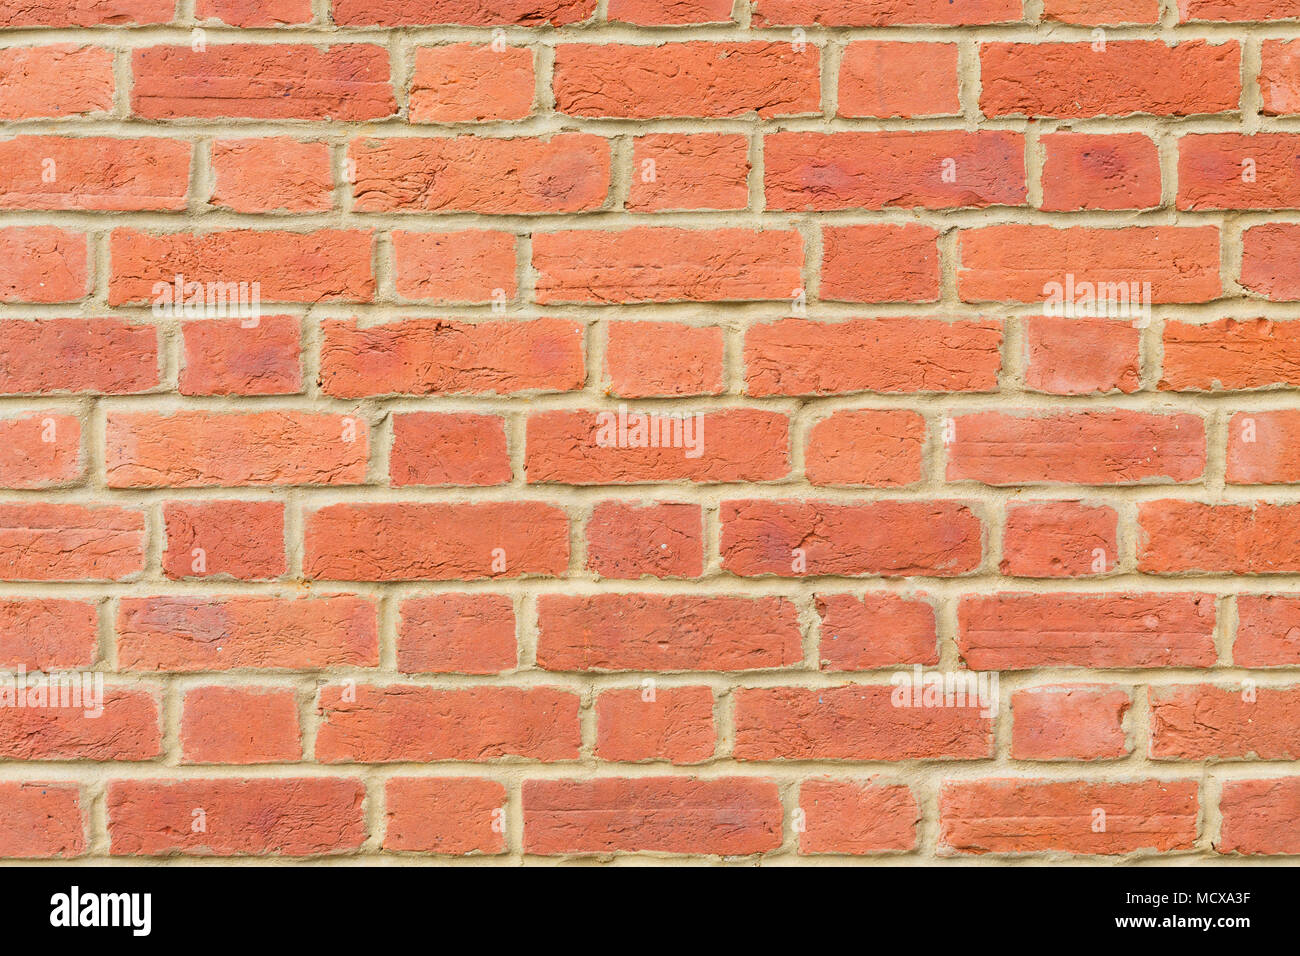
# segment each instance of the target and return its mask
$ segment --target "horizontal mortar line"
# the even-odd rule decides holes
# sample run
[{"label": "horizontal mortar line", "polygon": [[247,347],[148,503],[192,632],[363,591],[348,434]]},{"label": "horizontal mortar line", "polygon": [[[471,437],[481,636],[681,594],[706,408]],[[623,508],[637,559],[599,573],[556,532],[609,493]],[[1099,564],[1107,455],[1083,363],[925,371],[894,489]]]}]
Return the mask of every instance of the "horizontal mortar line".
[{"label": "horizontal mortar line", "polygon": [[756,597],[871,590],[930,591],[943,595],[986,596],[993,594],[1088,594],[1113,597],[1126,586],[1144,593],[1233,595],[1279,593],[1300,588],[1300,574],[1245,576],[1234,573],[1150,576],[1128,572],[1084,578],[1008,578],[990,571],[962,577],[809,576],[800,578],[734,577],[724,574],[691,579],[649,579],[638,581],[619,579],[520,577],[468,580],[430,580],[358,581],[343,579],[289,579],[267,582],[152,579],[115,582],[81,581],[0,581],[0,592],[11,599],[48,593],[52,597],[186,597],[219,596],[308,597],[294,589],[303,582],[327,595],[344,595],[389,587],[426,587],[433,593],[472,591],[517,593],[526,585],[530,594],[560,594],[573,597],[601,594],[719,597],[743,594]]},{"label": "horizontal mortar line", "polygon": [[[104,42],[123,48],[168,44],[190,45],[194,28],[200,28],[212,43],[298,43],[329,45],[344,42],[366,42],[384,45],[392,39],[410,44],[475,41],[489,43],[500,28],[511,45],[548,46],[620,43],[651,45],[687,40],[791,42],[792,31],[802,29],[809,45],[854,39],[973,40],[981,42],[1070,42],[1092,44],[1097,26],[1024,19],[991,24],[899,24],[883,26],[826,26],[813,23],[742,27],[734,22],[653,26],[615,22],[584,21],[557,27],[548,25],[532,27],[506,23],[479,26],[464,24],[291,24],[275,27],[234,27],[213,20],[187,19],[166,24],[95,25],[80,27],[17,26],[0,29],[0,46],[74,40]],[[1247,38],[1294,38],[1296,24],[1291,20],[1189,21],[1167,26],[1155,23],[1108,26],[1102,28],[1107,41],[1138,40],[1184,41],[1201,38],[1217,42]]]},{"label": "horizontal mortar line", "polygon": [[[658,687],[669,689],[704,686],[722,698],[741,688],[800,686],[810,688],[887,685],[896,673],[913,673],[915,664],[901,663],[861,670],[796,668],[753,670],[639,670],[560,671],[529,667],[488,674],[405,671],[357,666],[295,669],[249,668],[156,671],[113,670],[101,662],[88,670],[105,675],[106,687],[174,688],[181,692],[213,686],[261,689],[282,687],[312,692],[324,684],[334,684],[349,679],[380,685],[424,686],[444,690],[491,686],[552,688],[596,692],[637,687],[646,679],[654,679]],[[1230,688],[1248,678],[1264,689],[1296,689],[1300,664],[1252,668],[1220,664],[1205,668],[1178,666],[1110,668],[1056,665],[998,671],[1000,686],[1009,693],[1061,683],[1106,685],[1122,689],[1210,684]],[[922,664],[924,673],[982,673],[964,668]],[[41,673],[78,672],[77,668],[50,668]]]},{"label": "horizontal mortar line", "polygon": [[[281,395],[220,396],[180,395],[172,390],[122,394],[56,392],[0,396],[0,415],[63,405],[85,409],[90,401],[109,414],[203,412],[290,412],[383,417],[395,413],[433,411],[497,412],[525,417],[556,411],[615,411],[626,405],[629,412],[692,411],[704,413],[748,409],[808,417],[837,410],[915,410],[938,414],[947,409],[959,416],[984,412],[1023,412],[1025,418],[1043,417],[1042,413],[1076,414],[1086,412],[1140,411],[1156,415],[1278,411],[1294,408],[1297,386],[1277,388],[1214,392],[1153,390],[1091,395],[1059,395],[1043,392],[846,392],[823,395],[751,395],[740,393],[695,396],[625,397],[609,394],[602,389],[559,392],[522,392],[515,398],[469,393],[344,397],[300,393]],[[1029,478],[1014,484],[1044,484]]]},{"label": "horizontal mortar line", "polygon": [[803,113],[763,116],[751,111],[726,115],[595,116],[539,110],[521,118],[455,121],[413,120],[405,110],[368,120],[299,117],[218,116],[186,115],[160,117],[99,111],[63,116],[14,117],[0,121],[0,130],[8,140],[19,136],[68,134],[70,138],[105,136],[194,139],[245,137],[252,135],[285,136],[344,145],[371,139],[438,139],[471,136],[484,139],[550,138],[562,134],[585,133],[607,137],[661,133],[730,133],[766,137],[788,132],[845,133],[900,133],[947,132],[969,134],[1000,132],[1049,134],[1055,132],[1114,132],[1173,133],[1175,138],[1208,133],[1235,133],[1246,137],[1273,132],[1294,133],[1300,125],[1300,113],[1248,115],[1239,110],[1183,115],[1148,113],[1124,113],[1075,116],[1015,114],[982,115],[975,125],[958,113],[902,117]]},{"label": "horizontal mortar line", "polygon": [[[407,673],[357,667],[288,670],[233,668],[226,670],[156,672],[107,669],[103,666],[26,671],[30,679],[42,674],[103,674],[106,690],[127,690],[160,694],[173,687],[179,692],[216,686],[245,689],[295,689],[315,693],[347,681],[382,688],[424,688],[433,691],[492,689],[544,689],[579,693],[637,689],[649,678],[664,690],[705,687],[721,698],[746,689],[830,690],[851,687],[890,687],[896,674],[913,674],[915,665],[899,664],[868,671],[797,670],[759,671],[556,671],[528,669],[488,675]],[[1212,668],[1160,667],[1132,669],[1069,668],[1057,665],[1021,670],[971,669],[930,664],[921,666],[924,674],[998,674],[1007,695],[1064,684],[1098,686],[1122,690],[1172,688],[1207,685],[1235,692],[1246,679],[1254,681],[1258,690],[1300,691],[1300,665],[1275,668],[1216,667]],[[998,712],[1012,710],[1005,701]]]},{"label": "horizontal mortar line", "polygon": [[[361,773],[383,780],[396,776],[434,777],[471,774],[497,779],[582,781],[610,777],[641,779],[670,775],[712,780],[739,777],[797,783],[811,775],[879,773],[904,778],[926,772],[945,782],[986,782],[995,758],[939,758],[890,761],[817,757],[797,760],[751,761],[722,760],[701,765],[594,762],[546,762],[517,758],[482,761],[457,760],[421,762],[241,764],[236,765],[90,761],[33,761],[0,763],[0,781],[30,779],[34,772],[42,773],[41,783],[87,783],[102,780],[177,782],[308,777],[355,779]],[[1017,761],[1015,766],[999,766],[999,778],[1116,783],[1150,780],[1200,782],[1207,772],[1217,781],[1279,779],[1294,775],[1300,767],[1296,761],[1229,762],[1171,760],[1120,768],[1105,762]]]},{"label": "horizontal mortar line", "polygon": [[[162,234],[189,233],[207,234],[259,225],[253,232],[312,233],[338,222],[356,230],[372,229],[379,233],[403,232],[411,225],[485,229],[495,225],[500,232],[533,233],[563,232],[578,226],[595,230],[657,225],[683,229],[730,228],[793,228],[798,225],[822,226],[914,224],[942,226],[949,229],[978,229],[990,225],[1030,225],[1101,229],[1143,225],[1219,226],[1236,230],[1273,222],[1300,222],[1300,207],[1253,209],[1181,209],[1166,207],[1049,212],[1026,206],[994,206],[977,207],[852,207],[825,209],[686,209],[682,211],[636,212],[625,209],[593,208],[578,212],[484,212],[471,209],[366,211],[302,213],[276,212],[232,212],[216,208],[197,216],[183,208],[172,211],[84,211],[80,209],[0,209],[0,226],[27,225],[61,225],[109,235],[116,229],[153,229]],[[188,224],[195,229],[177,229]]]},{"label": "horizontal mortar line", "polygon": [[[312,322],[356,320],[362,329],[415,319],[511,322],[545,318],[592,324],[603,320],[672,321],[698,327],[740,323],[748,325],[794,320],[818,324],[881,318],[957,321],[1047,318],[1045,303],[973,302],[906,302],[872,303],[810,301],[805,314],[795,314],[784,300],[693,302],[684,300],[667,302],[516,304],[502,313],[486,303],[439,303],[427,300],[367,302],[264,302],[258,306],[262,317],[287,315]],[[1174,321],[1201,325],[1224,319],[1247,321],[1262,318],[1283,322],[1300,319],[1300,301],[1271,301],[1240,295],[1206,302],[1151,305],[1151,325]],[[0,319],[111,318],[165,328],[223,316],[189,316],[155,315],[151,305],[111,305],[91,299],[61,304],[0,303]],[[1098,316],[1096,320],[1114,324],[1113,328],[1136,325],[1137,318]],[[1227,390],[1239,394],[1289,387],[1282,384]],[[793,397],[814,399],[831,396],[812,392]],[[969,390],[923,393],[928,394],[975,394]],[[77,394],[110,396],[114,393],[82,392]],[[879,391],[875,394],[924,394]],[[1080,396],[1060,395],[1064,400]]]},{"label": "horizontal mortar line", "polygon": [[1119,500],[1138,503],[1169,500],[1210,505],[1258,504],[1300,506],[1300,483],[1273,485],[1230,485],[1214,491],[1198,483],[1154,483],[1117,485],[1022,482],[995,486],[972,482],[897,488],[812,485],[798,478],[694,484],[681,479],[633,483],[576,485],[563,483],[536,483],[484,486],[390,486],[386,484],[314,485],[297,484],[172,486],[78,486],[73,488],[0,491],[15,504],[38,499],[66,505],[97,504],[96,496],[105,495],[104,502],[118,504],[133,500],[146,504],[174,495],[191,500],[229,496],[255,498],[282,496],[291,489],[297,493],[303,506],[314,508],[370,502],[455,505],[519,503],[551,503],[559,507],[588,503],[604,496],[619,497],[688,495],[692,500],[715,505],[727,500],[778,501],[794,496],[827,505],[863,505],[943,502],[996,505],[1041,497],[1045,500],[1082,498]]}]

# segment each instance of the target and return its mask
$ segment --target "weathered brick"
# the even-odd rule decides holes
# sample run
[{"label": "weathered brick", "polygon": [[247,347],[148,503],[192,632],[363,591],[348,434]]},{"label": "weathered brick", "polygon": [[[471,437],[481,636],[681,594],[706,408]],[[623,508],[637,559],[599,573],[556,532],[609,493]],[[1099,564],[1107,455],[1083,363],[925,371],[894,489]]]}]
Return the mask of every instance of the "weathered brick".
[{"label": "weathered brick", "polygon": [[785,598],[761,598],[639,594],[602,594],[583,597],[544,595],[538,598],[538,666],[550,670],[591,670],[728,671],[779,668],[798,664],[803,657],[796,607]]},{"label": "weathered brick", "polygon": [[1216,662],[1214,639],[1215,605],[1211,595],[1190,593],[1044,594],[1006,592],[990,596],[968,595],[959,601],[957,642],[963,661],[974,670],[1026,670],[1038,667],[1132,668],[1141,667],[1210,667]]}]

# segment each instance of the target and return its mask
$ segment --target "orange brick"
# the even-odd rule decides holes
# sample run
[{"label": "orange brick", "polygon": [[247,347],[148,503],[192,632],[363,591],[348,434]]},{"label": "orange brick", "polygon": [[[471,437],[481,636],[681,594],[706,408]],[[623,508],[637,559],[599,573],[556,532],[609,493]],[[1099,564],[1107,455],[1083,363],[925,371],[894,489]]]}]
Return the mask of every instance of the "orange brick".
[{"label": "orange brick", "polygon": [[182,706],[181,733],[183,760],[188,763],[246,764],[295,762],[301,758],[297,705],[292,688],[274,689],[233,688],[210,686],[191,689],[185,693]]},{"label": "orange brick", "polygon": [[850,43],[842,53],[838,85],[839,115],[849,117],[906,117],[955,115],[961,112],[958,81],[958,51],[955,43],[920,43],[862,40]]},{"label": "orange brick", "polygon": [[809,431],[805,453],[805,470],[809,482],[816,485],[858,485],[890,487],[915,483],[922,478],[922,462],[926,433],[925,421],[918,413],[904,410],[839,411],[816,422]]},{"label": "orange brick", "polygon": [[737,210],[749,205],[748,177],[750,168],[748,140],[742,135],[705,133],[687,134],[663,133],[636,137],[633,146],[631,183],[626,208],[639,212],[706,209]]},{"label": "orange brick", "polygon": [[506,788],[498,782],[476,778],[413,778],[396,777],[387,781],[385,787],[386,819],[384,850],[452,855],[497,854],[505,851],[504,808],[507,802]]},{"label": "orange brick", "polygon": [[219,140],[212,144],[211,159],[214,176],[211,204],[238,212],[318,212],[332,208],[334,187],[329,146],[323,142],[304,142],[285,137],[270,137],[258,139]]},{"label": "orange brick", "polygon": [[663,687],[648,691],[638,688],[610,690],[600,693],[596,703],[597,729],[596,756],[603,760],[629,762],[666,761],[679,765],[702,762],[713,756],[716,743],[713,715],[714,697],[708,687]]},{"label": "orange brick", "polygon": [[532,110],[534,98],[534,75],[533,50],[522,47],[499,48],[494,44],[459,43],[445,46],[419,48],[415,51],[414,72],[411,79],[409,111],[411,123],[451,123],[494,120],[515,120],[525,118]]}]

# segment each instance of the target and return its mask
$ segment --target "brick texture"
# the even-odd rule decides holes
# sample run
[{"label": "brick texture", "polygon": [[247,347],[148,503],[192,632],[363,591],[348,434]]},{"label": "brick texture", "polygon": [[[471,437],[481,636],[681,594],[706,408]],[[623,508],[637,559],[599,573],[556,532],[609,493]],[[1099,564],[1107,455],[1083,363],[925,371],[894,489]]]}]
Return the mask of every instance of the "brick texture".
[{"label": "brick texture", "polygon": [[317,862],[924,864],[1257,862],[1300,855],[1300,163],[1300,26],[1291,0],[0,0],[0,670],[104,679],[99,704],[0,693],[0,860],[172,863],[210,856]]}]

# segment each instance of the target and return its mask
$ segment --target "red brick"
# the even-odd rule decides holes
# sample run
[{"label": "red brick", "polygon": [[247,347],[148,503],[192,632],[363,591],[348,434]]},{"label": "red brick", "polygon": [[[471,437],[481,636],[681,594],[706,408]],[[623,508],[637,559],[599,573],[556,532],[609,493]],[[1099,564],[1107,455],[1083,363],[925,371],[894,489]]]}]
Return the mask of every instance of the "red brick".
[{"label": "red brick", "polygon": [[154,691],[104,687],[102,698],[96,697],[89,673],[73,673],[51,687],[43,677],[27,677],[26,706],[18,708],[11,697],[0,710],[0,757],[7,760],[106,761],[123,762],[149,760],[162,756],[159,701]]},{"label": "red brick", "polygon": [[112,51],[98,47],[59,44],[35,47],[10,47],[0,51],[0,119],[10,120],[106,113],[112,108],[114,87]]},{"label": "red brick", "polygon": [[85,825],[79,786],[75,784],[49,784],[33,782],[5,782],[0,784],[0,852],[5,858],[33,859],[80,857],[86,848]]},{"label": "red brick", "polygon": [[717,326],[690,326],[682,323],[639,321],[615,321],[608,324],[605,354],[605,368],[609,394],[627,398],[661,397],[720,394],[724,388],[724,332]]},{"label": "red brick", "polygon": [[1133,668],[1144,667],[1210,667],[1217,661],[1214,641],[1215,607],[1212,595],[1187,593],[1043,594],[1006,592],[990,596],[968,595],[960,599],[958,649],[967,666],[976,670],[1024,670],[1039,667]]},{"label": "red brick", "polygon": [[1285,777],[1259,780],[1235,780],[1225,781],[1219,803],[1221,822],[1221,836],[1214,848],[1221,853],[1300,855],[1300,835],[1295,826],[1295,821],[1300,814],[1300,778]]},{"label": "red brick", "polygon": [[6,0],[0,7],[0,27],[83,27],[103,25],[156,24],[170,22],[174,13],[174,0],[40,0],[34,3],[23,0]]},{"label": "red brick", "polygon": [[1226,133],[1186,135],[1178,140],[1178,209],[1273,209],[1300,208],[1300,178],[1295,169],[1295,158],[1300,149],[1300,135],[1283,133],[1257,133],[1249,136]]},{"label": "red brick", "polygon": [[1101,51],[1091,42],[1024,43],[994,42],[980,44],[981,85],[980,108],[987,116],[1025,115],[1075,118],[1145,114],[1172,116],[1236,112],[1241,93],[1239,44],[1235,42],[1213,43],[1195,38],[1172,45],[1152,40],[1108,40]]},{"label": "red brick", "polygon": [[408,673],[454,673],[493,674],[514,669],[517,661],[514,609],[509,595],[475,593],[448,593],[409,598],[401,602],[397,649],[398,670]]},{"label": "red brick", "polygon": [[1296,760],[1300,748],[1300,689],[1292,687],[1252,689],[1250,700],[1243,688],[1196,685],[1152,687],[1150,691],[1150,756],[1155,759],[1201,760],[1208,758],[1270,760]]},{"label": "red brick", "polygon": [[1241,286],[1273,301],[1300,301],[1300,269],[1296,265],[1300,258],[1300,224],[1282,223],[1270,223],[1245,229],[1242,236]]},{"label": "red brick", "polygon": [[0,504],[0,580],[58,581],[63,580],[124,580],[144,571],[145,524],[143,512],[118,507],[36,502]]},{"label": "red brick", "polygon": [[411,123],[451,123],[496,120],[517,120],[528,116],[533,107],[535,79],[532,49],[525,47],[508,47],[499,49],[491,44],[460,43],[443,46],[417,48],[410,88],[409,114]]},{"label": "red brick", "polygon": [[860,40],[847,44],[842,55],[838,83],[838,113],[846,117],[894,117],[947,116],[960,114],[958,71],[958,46],[953,43],[930,43]]},{"label": "red brick", "polygon": [[150,234],[130,229],[115,229],[111,238],[112,273],[109,286],[109,302],[113,305],[152,303],[165,293],[155,285],[172,284],[179,273],[187,284],[197,282],[209,287],[205,292],[215,292],[216,284],[248,283],[250,297],[253,282],[259,283],[261,301],[314,302],[326,300],[368,301],[374,297],[375,285],[372,263],[372,235],[369,231],[325,230],[303,233],[266,230],[234,230],[229,232]]},{"label": "red brick", "polygon": [[[177,854],[204,856],[275,856],[304,857],[346,853],[360,848],[366,835],[363,813],[364,787],[360,780],[320,777],[192,780],[116,780],[108,785],[107,807],[111,854],[119,856],[163,856]],[[195,809],[202,810],[203,829],[196,833]]]},{"label": "red brick", "polygon": [[78,419],[69,415],[39,412],[19,417],[0,419],[0,486],[17,489],[49,488],[76,482],[84,476],[85,464],[81,450],[81,425]]},{"label": "red brick", "polygon": [[[827,227],[823,228],[823,258],[819,294],[823,300],[862,302],[933,302],[939,298],[939,262],[937,248],[938,232],[928,227],[910,224]],[[865,262],[873,263],[871,269],[862,269]]]},{"label": "red brick", "polygon": [[198,0],[195,15],[200,19],[217,19],[228,25],[246,27],[309,23],[313,17],[311,0]]},{"label": "red brick", "polygon": [[390,453],[390,481],[395,486],[418,485],[449,485],[472,486],[505,484],[511,480],[512,472],[507,447],[504,419],[498,416],[461,413],[421,413],[392,415],[393,443]]},{"label": "red brick", "polygon": [[566,213],[599,209],[605,203],[610,181],[610,146],[604,138],[586,133],[559,133],[547,139],[464,136],[425,138],[360,139],[353,142],[348,155],[356,163],[352,207],[359,212],[466,212],[499,214]]},{"label": "red brick", "polygon": [[180,736],[184,763],[249,764],[295,762],[301,758],[301,744],[295,691],[291,688],[257,688],[208,686],[190,689],[184,693]]},{"label": "red brick", "polygon": [[713,721],[713,694],[709,687],[673,687],[655,688],[650,699],[641,687],[601,691],[596,702],[597,732],[596,756],[603,760],[629,762],[666,761],[679,765],[703,762],[713,756],[716,736]]},{"label": "red brick", "polygon": [[703,780],[687,777],[641,777],[633,779],[601,778],[590,780],[526,780],[523,785],[524,850],[534,854],[649,852],[742,856],[777,849],[782,839],[783,812],[776,783],[772,781],[738,777]]},{"label": "red brick", "polygon": [[[340,504],[327,506],[306,515],[303,571],[307,578],[367,581],[437,580],[475,580],[497,576],[560,575],[569,567],[568,517],[560,508],[539,502],[493,502],[462,504],[392,502],[379,504]],[[499,559],[505,571],[494,570]]]},{"label": "red brick", "polygon": [[580,388],[585,382],[583,327],[572,321],[546,318],[533,320],[462,322],[437,319],[409,319],[361,328],[356,320],[324,321],[320,366],[321,387],[331,397],[350,398],[390,394],[428,395],[441,393],[498,394],[531,390],[566,391]]},{"label": "red brick", "polygon": [[[961,266],[958,271],[958,289],[963,301],[1039,302],[1049,300],[1048,282],[1064,286],[1069,273],[1090,284],[1119,283],[1131,291],[1134,283],[1150,283],[1150,303],[1199,302],[1216,299],[1221,291],[1219,272],[1219,235],[1217,227],[1133,226],[1120,229],[1077,227],[1064,229],[1035,225],[998,225],[960,233]],[[1144,295],[1141,284],[1136,291]]]},{"label": "red brick", "polygon": [[[1054,781],[1023,779],[990,779],[944,783],[940,793],[940,850],[961,853],[1025,853],[1055,851],[1077,854],[1123,854],[1141,850],[1171,851],[1193,849],[1198,833],[1198,784],[1192,780],[1163,781],[1147,780],[1128,782]],[[1104,828],[1096,828],[1101,821],[1096,811],[1104,812]]]},{"label": "red brick", "polygon": [[432,853],[445,855],[498,854],[507,850],[503,822],[507,796],[505,788],[500,782],[476,778],[421,778],[399,777],[390,779],[385,783],[386,827],[383,847],[386,851]]},{"label": "red brick", "polygon": [[332,209],[334,185],[329,144],[322,142],[302,142],[289,137],[216,140],[210,149],[214,181],[211,202],[215,206],[245,213],[280,211],[293,212],[314,212]]},{"label": "red brick", "polygon": [[793,318],[751,326],[745,337],[744,356],[746,391],[750,396],[793,395],[822,395],[859,392],[911,392],[990,391],[996,389],[1001,361],[1002,330],[999,322],[901,318],[853,319],[841,322],[817,322]]},{"label": "red brick", "polygon": [[0,600],[0,667],[10,671],[21,667],[27,670],[90,669],[97,656],[97,612],[94,604],[85,601],[42,598]]},{"label": "red brick", "polygon": [[[1258,81],[1261,97],[1261,112],[1267,115],[1284,115],[1300,112],[1300,81],[1297,77],[1297,70],[1300,66],[1300,44],[1290,40],[1264,40],[1261,45],[1261,60]],[[1300,18],[1300,12],[1292,11],[1293,18]]]},{"label": "red brick", "polygon": [[862,781],[825,779],[804,781],[799,788],[799,808],[804,814],[804,828],[799,837],[799,853],[804,854],[844,854],[859,855],[915,849],[917,841],[916,825],[922,816],[917,801],[908,786]]},{"label": "red brick", "polygon": [[267,580],[286,574],[284,504],[276,501],[205,501],[169,501],[164,504],[165,544],[162,560],[164,574],[173,579],[217,577],[238,580]]},{"label": "red brick", "polygon": [[1043,13],[1045,19],[1066,23],[1086,25],[1153,24],[1159,22],[1161,6],[1159,0],[1046,0]]},{"label": "red brick", "polygon": [[517,290],[516,273],[516,237],[508,233],[476,230],[450,233],[422,233],[394,231],[392,237],[397,292],[403,299],[439,302],[486,302],[515,297]]},{"label": "red brick", "polygon": [[1194,571],[1225,572],[1237,574],[1300,573],[1300,506],[1259,502],[1254,504],[1209,504],[1192,501],[1158,500],[1139,504],[1138,570],[1148,573],[1173,574]]},{"label": "red brick", "polygon": [[735,229],[695,230],[671,228],[638,227],[619,231],[568,231],[533,234],[533,266],[537,271],[536,298],[538,302],[608,303],[689,301],[704,302],[793,298],[802,288],[803,245],[801,236],[795,231]]},{"label": "red brick", "polygon": [[557,111],[574,116],[635,118],[674,117],[733,117],[756,113],[762,118],[811,114],[820,111],[820,50],[811,44],[800,47],[785,41],[716,42],[692,41],[659,45],[605,44],[561,44],[556,48],[553,87]]},{"label": "red brick", "polygon": [[120,319],[16,319],[0,320],[0,339],[6,344],[0,358],[0,394],[45,394],[59,392],[80,392],[114,394],[137,393],[156,387],[160,380],[157,330],[151,325],[134,325]]},{"label": "red brick", "polygon": [[1245,411],[1232,415],[1228,423],[1226,481],[1230,484],[1288,484],[1300,481],[1300,453],[1295,446],[1300,436],[1300,410],[1285,409],[1274,411]]},{"label": "red brick", "polygon": [[1115,570],[1119,554],[1118,537],[1118,516],[1114,508],[1073,501],[1042,501],[1008,504],[1003,539],[1003,558],[998,570],[1005,576],[1042,578],[1081,577]]},{"label": "red brick", "polygon": [[1017,760],[1101,760],[1126,756],[1130,751],[1124,727],[1124,717],[1132,703],[1129,690],[1108,685],[1041,685],[1012,694],[1013,728],[1010,756]]},{"label": "red brick", "polygon": [[68,232],[51,226],[13,226],[0,229],[0,302],[56,303],[78,301],[90,291],[88,264],[89,256],[87,238],[84,234]]},{"label": "red brick", "polygon": [[387,26],[453,24],[481,26],[503,25],[538,26],[545,25],[562,26],[590,18],[595,10],[597,0],[440,0],[432,4],[425,0],[335,0],[333,7],[333,22],[343,25],[374,25]]},{"label": "red brick", "polygon": [[353,121],[381,119],[395,113],[388,52],[382,46],[367,44],[342,44],[321,48],[308,44],[207,44],[205,49],[195,50],[188,46],[159,46],[132,50],[131,113],[145,119],[232,117]]},{"label": "red brick", "polygon": [[700,505],[691,503],[659,502],[642,505],[617,501],[602,501],[594,506],[586,527],[588,569],[605,578],[634,579],[647,575],[653,577],[699,577],[703,571],[703,525]]},{"label": "red brick", "polygon": [[706,209],[739,210],[748,207],[749,141],[744,135],[721,133],[660,133],[636,137],[633,142],[632,169],[627,209],[640,212]]},{"label": "red brick", "polygon": [[1042,174],[1043,196],[1040,208],[1047,211],[1142,209],[1161,205],[1161,174],[1158,150],[1154,142],[1143,133],[1104,134],[1050,133],[1039,138],[1046,154]]},{"label": "red brick", "polygon": [[211,319],[187,321],[182,325],[183,347],[183,363],[179,377],[179,392],[184,395],[268,395],[301,393],[303,386],[300,359],[301,321],[295,316],[278,315],[254,318]]},{"label": "red brick", "polygon": [[[918,575],[953,576],[973,571],[981,564],[982,526],[978,517],[963,503],[947,501],[888,501],[850,503],[787,499],[777,500],[723,501],[720,506],[722,563],[726,571],[743,576],[774,575],[789,577],[820,575],[905,577]],[[806,562],[806,571],[795,570],[796,559]]]},{"label": "red brick", "polygon": [[789,667],[802,661],[801,635],[795,606],[785,598],[761,597],[629,594],[603,594],[584,596],[549,594],[538,597],[538,667],[558,671],[613,671],[636,670],[677,671],[731,671]]},{"label": "red brick", "polygon": [[1179,19],[1183,22],[1195,20],[1248,22],[1253,21],[1286,20],[1296,19],[1298,15],[1290,0],[1178,0]]},{"label": "red brick", "polygon": [[1140,390],[1141,372],[1139,353],[1141,333],[1134,323],[1104,318],[1060,318],[1054,317],[1029,317],[1025,323],[1025,384],[1030,389],[1051,394],[1072,395],[1114,392],[1130,393]]},{"label": "red brick", "polygon": [[891,207],[951,208],[1025,204],[1024,138],[1018,133],[990,130],[975,132],[936,130],[909,130],[882,132],[776,132],[764,138],[765,186],[767,208],[775,210],[800,210],[879,209]]},{"label": "red brick", "polygon": [[137,211],[185,209],[190,162],[191,144],[159,137],[128,139],[109,137],[34,136],[17,136],[0,143],[0,209]]},{"label": "red brick", "polygon": [[357,762],[367,763],[452,761],[487,761],[509,756],[544,761],[573,760],[579,756],[578,696],[552,687],[484,687],[449,690],[414,685],[370,686],[328,685],[321,689],[317,710],[322,716],[316,739],[316,759],[322,763]]},{"label": "red brick", "polygon": [[608,20],[651,26],[664,26],[722,22],[731,21],[732,0],[609,0]]},{"label": "red brick", "polygon": [[365,480],[368,451],[368,425],[365,418],[281,411],[234,414],[216,414],[200,411],[180,411],[170,415],[151,413],[109,413],[105,440],[107,484],[119,488],[357,484]]},{"label": "red brick", "polygon": [[861,485],[887,487],[906,485],[919,481],[922,476],[922,460],[926,431],[925,421],[918,413],[905,410],[843,410],[818,421],[809,429],[805,457],[805,471],[809,482],[815,485]]},{"label": "red brick", "polygon": [[1300,385],[1300,323],[1259,318],[1246,320],[1222,319],[1201,324],[1167,321],[1164,328],[1162,389],[1178,391],[1263,388],[1274,385]]},{"label": "red brick", "polygon": [[859,596],[851,594],[817,594],[816,606],[820,621],[820,668],[829,671],[859,671],[899,665],[919,664],[934,665],[938,663],[936,616],[934,607],[924,599],[903,597],[889,592],[868,592]]},{"label": "red brick", "polygon": [[527,423],[526,471],[529,483],[620,484],[687,480],[702,483],[776,480],[789,474],[789,420],[780,413],[756,409],[734,409],[694,412],[684,408],[662,413],[651,407],[638,412],[621,406],[617,411],[551,411],[530,416]]},{"label": "red brick", "polygon": [[972,480],[992,485],[1036,483],[1127,484],[1153,481],[1186,482],[1201,477],[1206,465],[1205,421],[1196,415],[1162,415],[1133,411],[1098,411],[1039,415],[990,412],[955,417],[955,438],[948,446],[947,480],[956,481]]},{"label": "red brick", "polygon": [[953,707],[918,707],[896,706],[891,699],[896,689],[888,685],[847,685],[809,689],[793,687],[741,688],[734,692],[735,728],[734,756],[738,760],[877,760],[882,761],[949,758],[974,759],[991,757],[993,750],[992,720],[981,714],[980,705]]},{"label": "red brick", "polygon": [[372,600],[346,595],[330,595],[301,599],[254,596],[205,596],[195,597],[122,598],[117,621],[117,657],[123,670],[204,671],[231,669],[287,669],[314,670],[334,666],[376,666],[378,662],[377,612]]},{"label": "red brick", "polygon": [[1300,643],[1295,639],[1300,633],[1300,596],[1283,594],[1239,594],[1236,599],[1237,613],[1237,628],[1232,650],[1232,661],[1239,667],[1271,667],[1300,665]]},{"label": "red brick", "polygon": [[815,24],[823,26],[849,26],[872,27],[914,24],[972,25],[1019,21],[1022,17],[1022,0],[969,0],[956,4],[939,0],[819,0],[755,0],[754,26]]}]

